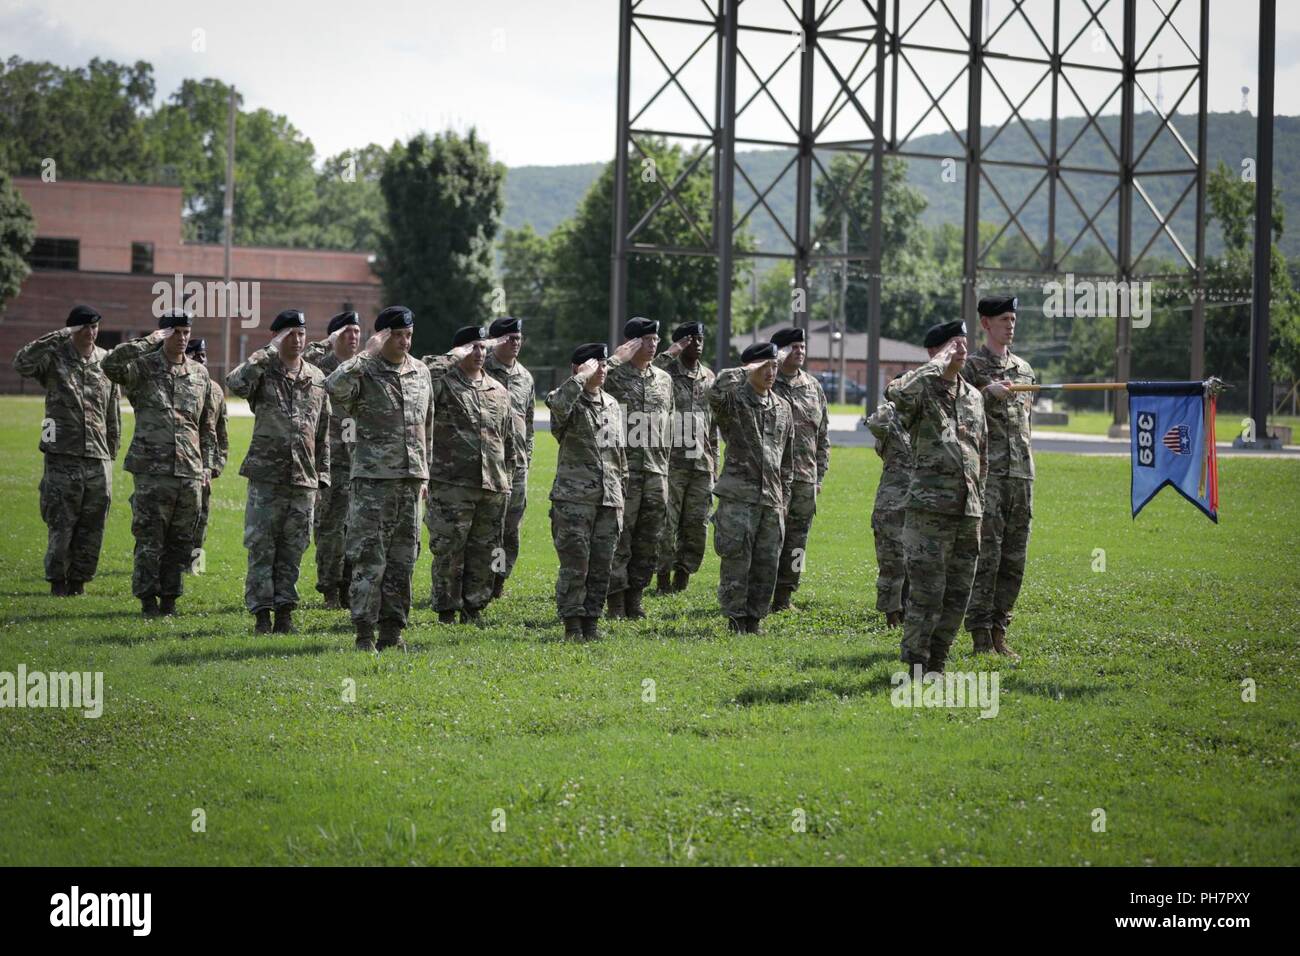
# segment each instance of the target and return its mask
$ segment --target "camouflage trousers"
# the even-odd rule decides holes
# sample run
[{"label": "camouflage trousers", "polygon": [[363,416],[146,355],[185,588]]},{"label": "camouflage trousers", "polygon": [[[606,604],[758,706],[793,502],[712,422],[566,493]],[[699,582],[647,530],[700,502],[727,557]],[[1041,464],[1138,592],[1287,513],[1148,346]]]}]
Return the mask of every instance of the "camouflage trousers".
[{"label": "camouflage trousers", "polygon": [[668,499],[667,476],[643,471],[630,471],[626,487],[623,527],[613,561],[609,589],[610,593],[619,593],[628,588],[643,589],[649,584],[658,563],[660,541],[667,518]]},{"label": "camouflage trousers", "polygon": [[1022,585],[1031,528],[1033,483],[1031,479],[989,475],[985,487],[979,561],[965,622],[967,630],[999,627],[1007,630],[1013,617],[1012,612]]},{"label": "camouflage trousers", "polygon": [[715,549],[720,558],[719,602],[724,613],[730,617],[752,617],[761,619],[769,613],[776,582],[785,528],[784,515],[780,509],[720,497],[713,517]]},{"label": "camouflage trousers", "polygon": [[887,613],[902,610],[906,599],[907,583],[906,554],[903,541],[905,509],[888,509],[876,508],[873,512],[871,522],[874,534],[878,571],[876,586],[877,593],[876,610]]},{"label": "camouflage trousers", "polygon": [[907,577],[910,590],[901,645],[901,656],[904,661],[928,661],[932,654],[951,645],[960,627],[967,606],[980,549],[980,517],[945,514],[909,507],[905,513],[903,536],[907,557]]},{"label": "camouflage trousers", "polygon": [[262,610],[296,608],[299,598],[296,586],[303,555],[309,543],[316,490],[288,484],[249,480],[243,540],[248,553],[248,565],[245,586],[245,605],[252,614]]},{"label": "camouflage trousers", "polygon": [[511,574],[519,553],[520,543],[519,529],[526,509],[528,469],[524,467],[516,467],[513,476],[510,500],[504,515],[502,534],[502,547],[504,551],[505,569],[502,573],[506,578]]},{"label": "camouflage trousers", "polygon": [[459,486],[431,480],[425,521],[430,533],[430,548],[433,553],[432,578],[432,607],[438,611],[466,609],[478,610],[490,603],[496,574],[505,567],[501,544],[503,523],[510,497],[509,493]]},{"label": "camouflage trousers", "polygon": [[797,590],[801,574],[806,564],[807,542],[816,507],[817,496],[815,483],[795,480],[792,485],[790,501],[785,517],[785,529],[776,586]]},{"label": "camouflage trousers", "polygon": [[134,491],[129,499],[132,509],[132,530],[135,540],[132,592],[136,597],[160,596],[180,596],[183,592],[182,575],[193,559],[193,537],[201,502],[203,481],[199,479],[166,475],[134,474]]},{"label": "camouflage trousers", "polygon": [[314,517],[314,529],[317,575],[316,588],[317,592],[340,591],[346,596],[351,576],[351,568],[346,556],[345,533],[347,527],[350,496],[350,466],[331,470],[331,484],[319,490]]},{"label": "camouflage trousers", "polygon": [[420,549],[419,504],[426,481],[418,478],[396,478],[392,479],[354,478],[350,483],[346,541],[346,558],[352,569],[349,596],[350,619],[357,624],[391,623],[404,628],[410,612],[412,575]]},{"label": "camouflage trousers", "polygon": [[560,565],[555,588],[557,609],[560,617],[600,617],[608,593],[611,567],[623,523],[623,510],[618,508],[565,501],[552,501],[550,513],[552,536]]},{"label": "camouflage trousers", "polygon": [[46,579],[50,581],[71,580],[85,582],[94,579],[100,554],[105,524],[111,501],[113,462],[105,460],[47,453],[39,489],[40,511],[48,532],[44,566]]},{"label": "camouflage trousers", "polygon": [[205,542],[210,516],[211,486],[210,481],[202,487],[200,506],[193,535],[193,548],[202,550]]},{"label": "camouflage trousers", "polygon": [[694,574],[701,566],[706,546],[708,520],[712,501],[713,477],[710,471],[670,469],[667,485],[668,500],[665,524],[660,543],[657,571],[666,574],[675,568]]}]

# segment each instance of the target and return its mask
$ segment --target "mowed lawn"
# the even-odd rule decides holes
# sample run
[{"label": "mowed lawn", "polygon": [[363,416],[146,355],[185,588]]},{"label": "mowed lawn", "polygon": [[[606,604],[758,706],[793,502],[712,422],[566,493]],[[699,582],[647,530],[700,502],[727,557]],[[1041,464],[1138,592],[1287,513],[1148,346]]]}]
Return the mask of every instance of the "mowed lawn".
[{"label": "mowed lawn", "polygon": [[[880,467],[873,452],[835,448],[796,611],[768,620],[764,635],[729,635],[716,605],[717,559],[711,552],[687,595],[649,599],[648,621],[615,624],[597,645],[562,643],[553,603],[554,558],[545,503],[555,458],[554,439],[539,432],[522,556],[507,597],[487,610],[487,628],[435,626],[426,550],[417,566],[410,654],[356,655],[344,615],[319,609],[310,550],[300,584],[307,606],[300,635],[254,637],[243,607],[242,480],[235,464],[217,484],[206,574],[188,580],[180,619],[144,622],[131,595],[130,479],[119,470],[100,575],[82,599],[49,598],[40,565],[46,535],[37,509],[39,401],[0,398],[0,670],[103,671],[106,701],[99,720],[62,710],[0,710],[0,864],[1022,864],[1300,864],[1300,693],[1296,669],[1300,616],[1300,461],[1223,459],[1221,524],[1215,526],[1168,489],[1134,522],[1129,515],[1127,460],[1041,454],[1029,574],[1010,642],[1025,656],[1019,667],[972,655],[964,632],[950,667],[1000,670],[1000,712],[987,720],[974,710],[896,709],[890,702],[899,639],[873,610],[875,563],[868,517]],[[252,421],[231,420],[232,462],[241,461]],[[1242,702],[1244,678],[1255,682],[1256,702]]]}]

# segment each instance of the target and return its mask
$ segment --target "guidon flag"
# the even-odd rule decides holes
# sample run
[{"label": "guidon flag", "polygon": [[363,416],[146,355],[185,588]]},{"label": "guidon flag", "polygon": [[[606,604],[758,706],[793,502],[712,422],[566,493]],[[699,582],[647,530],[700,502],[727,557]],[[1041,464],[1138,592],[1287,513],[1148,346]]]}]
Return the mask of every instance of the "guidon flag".
[{"label": "guidon flag", "polygon": [[1221,386],[1215,378],[1203,382],[1128,382],[1132,464],[1131,507],[1133,518],[1165,485],[1170,485],[1217,524],[1218,490],[1217,459],[1214,440],[1216,399]]}]

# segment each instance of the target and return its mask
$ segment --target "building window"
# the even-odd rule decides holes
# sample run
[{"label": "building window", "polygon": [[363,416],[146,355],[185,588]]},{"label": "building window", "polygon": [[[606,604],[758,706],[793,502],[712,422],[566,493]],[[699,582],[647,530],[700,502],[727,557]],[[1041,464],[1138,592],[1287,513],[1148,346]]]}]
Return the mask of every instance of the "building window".
[{"label": "building window", "polygon": [[37,237],[30,254],[29,263],[33,269],[74,270],[79,270],[79,240]]},{"label": "building window", "polygon": [[152,274],[154,270],[154,243],[140,242],[132,242],[132,255],[131,272],[138,274]]}]

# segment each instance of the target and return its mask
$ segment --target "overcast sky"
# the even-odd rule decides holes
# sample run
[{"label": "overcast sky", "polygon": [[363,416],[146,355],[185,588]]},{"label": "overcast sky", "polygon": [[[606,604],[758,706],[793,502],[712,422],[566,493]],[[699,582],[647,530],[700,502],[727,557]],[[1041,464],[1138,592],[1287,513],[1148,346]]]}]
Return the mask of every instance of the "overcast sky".
[{"label": "overcast sky", "polygon": [[[81,66],[93,57],[153,63],[160,98],[170,94],[184,77],[214,76],[237,85],[248,109],[263,107],[288,116],[324,156],[374,141],[385,145],[421,129],[478,127],[497,158],[511,165],[605,161],[613,154],[618,5],[616,0],[249,0],[0,0],[0,54]],[[1258,0],[1211,0],[1210,109],[1240,110],[1243,86],[1256,87]],[[1300,2],[1278,3],[1276,113],[1300,115]],[[702,13],[704,0],[643,0],[642,11],[653,7]],[[641,79],[656,86],[667,74],[647,59]],[[995,23],[1009,0],[993,0]],[[203,51],[194,51],[196,30],[202,30]],[[1025,8],[1048,5],[1050,0],[1029,0]],[[1196,0],[1182,0],[1182,7],[1194,13]],[[1027,108],[1031,116],[1042,112],[1037,100]],[[710,71],[707,50],[697,62]],[[1166,11],[1175,0],[1157,0]]]}]

